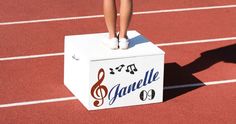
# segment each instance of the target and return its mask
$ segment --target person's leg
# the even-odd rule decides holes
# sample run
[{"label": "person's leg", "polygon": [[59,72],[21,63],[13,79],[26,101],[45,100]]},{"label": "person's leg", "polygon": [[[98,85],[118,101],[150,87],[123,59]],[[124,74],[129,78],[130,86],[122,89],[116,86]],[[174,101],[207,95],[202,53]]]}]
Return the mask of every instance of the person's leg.
[{"label": "person's leg", "polygon": [[131,20],[131,18],[133,11],[133,1],[131,0],[119,0],[121,1],[120,10],[120,29],[119,36],[120,40],[122,38],[127,38],[127,32],[129,24]]},{"label": "person's leg", "polygon": [[116,23],[117,15],[116,4],[115,0],[104,0],[103,3],[103,7],[105,19],[106,25],[109,33],[109,37],[110,39],[116,37]]}]

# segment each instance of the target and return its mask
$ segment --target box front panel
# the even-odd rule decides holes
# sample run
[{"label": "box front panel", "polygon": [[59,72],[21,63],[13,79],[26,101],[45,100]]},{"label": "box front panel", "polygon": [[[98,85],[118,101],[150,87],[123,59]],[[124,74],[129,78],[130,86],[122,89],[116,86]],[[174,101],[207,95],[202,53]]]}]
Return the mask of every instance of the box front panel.
[{"label": "box front panel", "polygon": [[99,61],[95,61],[91,62],[90,69],[90,89],[89,108],[87,109],[93,110],[107,108],[145,104],[161,102],[163,101],[163,81],[164,59],[164,55],[156,55],[154,56],[146,56],[130,58],[116,59]]}]

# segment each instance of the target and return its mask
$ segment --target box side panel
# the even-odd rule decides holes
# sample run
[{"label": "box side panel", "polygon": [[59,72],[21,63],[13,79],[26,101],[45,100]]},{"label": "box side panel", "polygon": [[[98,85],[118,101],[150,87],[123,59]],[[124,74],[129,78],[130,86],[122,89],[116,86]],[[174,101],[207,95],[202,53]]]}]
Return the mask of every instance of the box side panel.
[{"label": "box side panel", "polygon": [[69,41],[68,37],[65,37],[64,44],[64,84],[68,84],[66,83],[71,82],[71,77],[72,77],[71,73],[73,72],[69,71],[73,69],[73,68],[70,63],[72,62],[71,60],[71,56],[70,56],[73,52],[73,44],[70,42]]},{"label": "box side panel", "polygon": [[75,53],[79,52],[77,48],[75,46],[75,42],[71,42],[70,39],[66,39],[65,42],[64,64],[64,83],[65,85],[73,94],[74,95],[86,106],[88,103],[88,96],[86,96],[87,92],[88,92],[89,72],[89,61],[79,56],[75,56]]}]

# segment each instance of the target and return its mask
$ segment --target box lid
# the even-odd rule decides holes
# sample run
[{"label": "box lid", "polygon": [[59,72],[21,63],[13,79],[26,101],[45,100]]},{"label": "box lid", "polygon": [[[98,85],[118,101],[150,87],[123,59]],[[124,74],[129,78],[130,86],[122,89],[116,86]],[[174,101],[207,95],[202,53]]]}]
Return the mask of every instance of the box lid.
[{"label": "box lid", "polygon": [[85,34],[81,35],[74,35],[66,36],[65,38],[65,42],[70,42],[70,44],[73,44],[75,51],[76,51],[75,56],[81,56],[81,55],[92,61],[97,61],[101,60],[114,59],[126,58],[143,56],[158,55],[164,54],[164,51],[163,51],[151,42],[149,41],[136,31],[128,31],[127,36],[128,34],[130,44],[129,45],[129,49],[125,50],[112,50],[105,46],[102,41],[108,38],[108,33]]}]

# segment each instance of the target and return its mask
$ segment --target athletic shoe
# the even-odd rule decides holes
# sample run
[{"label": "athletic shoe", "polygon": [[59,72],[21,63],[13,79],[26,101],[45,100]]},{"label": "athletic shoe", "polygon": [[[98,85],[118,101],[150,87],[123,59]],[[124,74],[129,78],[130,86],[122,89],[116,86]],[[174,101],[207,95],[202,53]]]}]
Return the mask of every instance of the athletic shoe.
[{"label": "athletic shoe", "polygon": [[124,38],[120,38],[122,39],[119,39],[119,48],[123,50],[128,49],[129,45],[128,39]]},{"label": "athletic shoe", "polygon": [[117,49],[118,49],[118,40],[115,36],[114,38],[108,39],[107,39],[103,41],[105,45],[109,47],[109,48],[114,50]]}]

